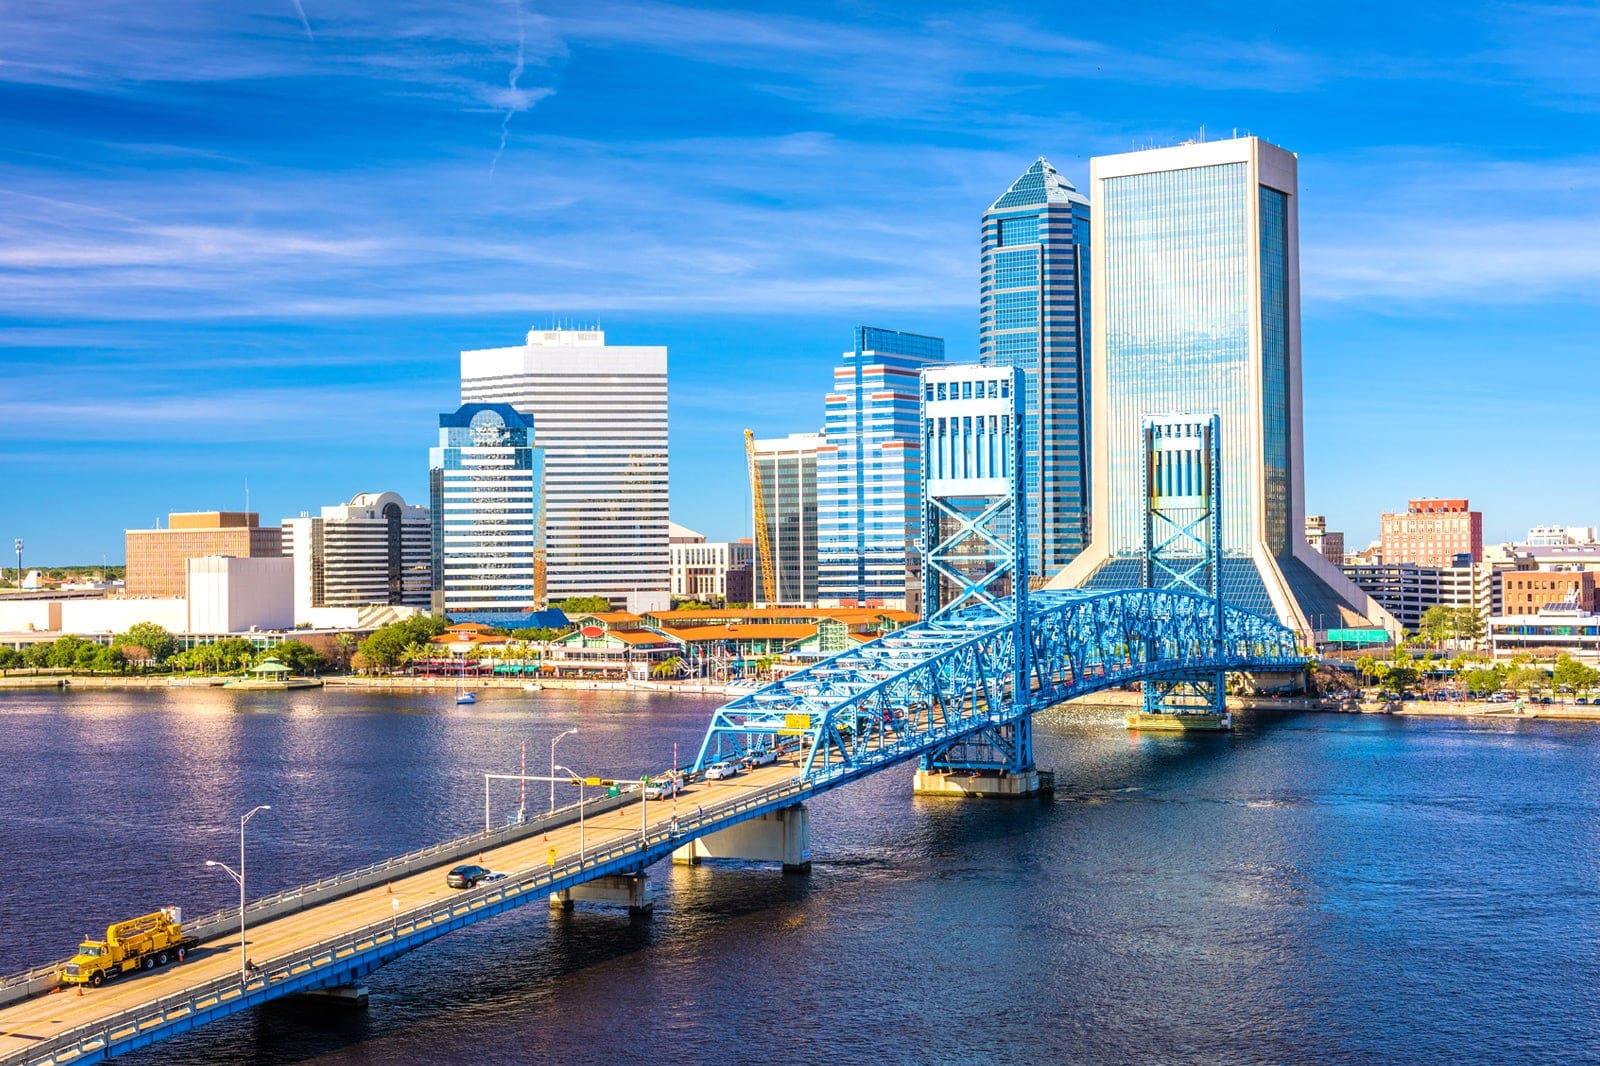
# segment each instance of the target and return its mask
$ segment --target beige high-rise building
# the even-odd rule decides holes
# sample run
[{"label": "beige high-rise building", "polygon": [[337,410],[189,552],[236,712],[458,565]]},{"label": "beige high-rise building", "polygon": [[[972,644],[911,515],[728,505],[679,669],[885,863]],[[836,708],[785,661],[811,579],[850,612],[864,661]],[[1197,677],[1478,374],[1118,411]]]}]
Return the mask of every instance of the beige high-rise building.
[{"label": "beige high-rise building", "polygon": [[187,590],[187,560],[208,556],[226,556],[242,558],[273,557],[282,555],[282,530],[277,527],[261,527],[257,512],[210,511],[170,513],[165,528],[125,531],[126,569],[126,597],[185,597]]},{"label": "beige high-rise building", "polygon": [[1307,545],[1314,551],[1319,553],[1333,565],[1342,567],[1345,562],[1345,545],[1343,532],[1328,530],[1325,516],[1318,515],[1306,515],[1304,525],[1304,533]]}]

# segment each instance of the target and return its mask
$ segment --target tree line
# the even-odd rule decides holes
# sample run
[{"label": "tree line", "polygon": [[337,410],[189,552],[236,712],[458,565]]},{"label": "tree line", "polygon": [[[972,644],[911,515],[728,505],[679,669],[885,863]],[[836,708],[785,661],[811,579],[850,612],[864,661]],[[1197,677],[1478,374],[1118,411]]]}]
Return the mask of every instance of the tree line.
[{"label": "tree line", "polygon": [[158,624],[143,621],[114,636],[109,646],[74,635],[64,635],[52,641],[36,643],[20,650],[0,646],[0,670],[25,669],[51,669],[98,673],[198,672],[211,673],[241,672],[269,658],[280,660],[295,674],[316,674],[332,665],[327,657],[304,641],[291,639],[269,648],[259,649],[244,637],[228,637],[182,650],[178,637]]}]

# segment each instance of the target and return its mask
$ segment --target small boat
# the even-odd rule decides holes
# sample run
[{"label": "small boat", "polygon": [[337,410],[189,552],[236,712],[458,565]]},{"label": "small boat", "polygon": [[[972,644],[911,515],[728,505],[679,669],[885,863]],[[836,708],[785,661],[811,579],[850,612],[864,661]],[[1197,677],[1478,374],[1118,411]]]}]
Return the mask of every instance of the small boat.
[{"label": "small boat", "polygon": [[455,699],[456,705],[465,705],[474,704],[478,701],[475,693],[470,690],[465,692],[458,692]]},{"label": "small boat", "polygon": [[537,691],[543,691],[543,686],[538,682],[534,681],[524,682],[522,687],[524,691],[528,691],[532,692]]}]

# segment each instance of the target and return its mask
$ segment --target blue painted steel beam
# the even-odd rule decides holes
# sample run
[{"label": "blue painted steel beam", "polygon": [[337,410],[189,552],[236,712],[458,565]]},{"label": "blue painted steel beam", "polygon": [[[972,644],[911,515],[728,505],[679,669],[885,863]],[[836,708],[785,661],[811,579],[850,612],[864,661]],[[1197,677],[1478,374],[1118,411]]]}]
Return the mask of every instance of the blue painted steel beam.
[{"label": "blue painted steel beam", "polygon": [[1014,626],[986,605],[901,629],[727,703],[715,712],[694,768],[776,744],[803,754],[801,779],[816,785],[936,749],[981,731],[1002,744],[1021,745],[999,732],[1056,703],[1135,681],[1241,670],[1302,668],[1305,663],[1291,630],[1275,621],[1183,590],[1138,589],[1094,592],[1035,591],[1027,597],[1027,626]]}]

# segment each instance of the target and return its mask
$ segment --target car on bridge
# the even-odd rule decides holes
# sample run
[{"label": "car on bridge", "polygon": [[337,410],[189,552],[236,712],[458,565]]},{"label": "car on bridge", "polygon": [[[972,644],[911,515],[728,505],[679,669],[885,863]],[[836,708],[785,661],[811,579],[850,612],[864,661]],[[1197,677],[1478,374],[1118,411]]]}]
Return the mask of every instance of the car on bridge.
[{"label": "car on bridge", "polygon": [[489,879],[492,872],[487,868],[476,865],[459,865],[448,872],[446,882],[449,887],[461,889],[473,888]]},{"label": "car on bridge", "polygon": [[670,779],[653,781],[643,788],[643,798],[650,801],[657,801],[671,797],[673,793],[673,783]]},{"label": "car on bridge", "polygon": [[710,781],[715,781],[733,778],[740,772],[737,764],[729,762],[717,762],[705,770],[705,780]]},{"label": "car on bridge", "polygon": [[775,750],[768,748],[760,748],[749,753],[741,762],[744,767],[750,769],[775,763],[777,759],[777,754]]}]

